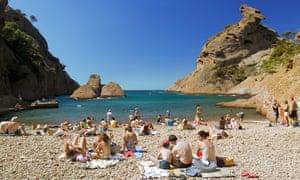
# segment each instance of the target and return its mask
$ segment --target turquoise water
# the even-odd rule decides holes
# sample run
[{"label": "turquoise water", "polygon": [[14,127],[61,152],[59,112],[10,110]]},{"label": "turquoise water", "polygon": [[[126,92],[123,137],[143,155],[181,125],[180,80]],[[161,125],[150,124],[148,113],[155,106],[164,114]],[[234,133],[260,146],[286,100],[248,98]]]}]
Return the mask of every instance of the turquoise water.
[{"label": "turquoise water", "polygon": [[176,93],[166,93],[162,91],[125,91],[127,97],[99,99],[83,100],[74,100],[69,98],[69,96],[65,96],[57,97],[57,101],[59,102],[59,108],[49,109],[41,109],[27,110],[1,117],[1,121],[10,116],[15,115],[19,116],[20,121],[27,123],[42,123],[55,124],[67,119],[71,121],[81,120],[88,116],[94,117],[97,121],[106,116],[107,109],[111,109],[114,117],[118,120],[127,122],[129,113],[136,107],[140,108],[141,114],[145,120],[155,120],[158,114],[165,116],[167,110],[169,110],[172,118],[181,118],[186,117],[190,120],[193,120],[197,104],[200,104],[202,108],[203,120],[218,120],[220,116],[228,113],[234,115],[242,110],[245,114],[245,119],[264,119],[264,117],[256,113],[254,109],[225,108],[217,107],[215,104],[222,101],[231,101],[239,97],[236,96],[199,95],[184,95]]}]

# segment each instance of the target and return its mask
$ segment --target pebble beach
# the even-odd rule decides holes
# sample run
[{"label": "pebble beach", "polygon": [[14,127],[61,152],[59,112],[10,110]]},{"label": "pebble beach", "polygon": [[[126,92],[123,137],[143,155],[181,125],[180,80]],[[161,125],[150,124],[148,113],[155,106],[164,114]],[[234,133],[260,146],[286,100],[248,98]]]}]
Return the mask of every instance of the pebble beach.
[{"label": "pebble beach", "polygon": [[[134,157],[126,157],[125,160],[118,162],[115,166],[104,169],[82,169],[83,163],[66,160],[62,160],[58,158],[63,152],[65,142],[75,136],[71,133],[67,138],[55,138],[49,135],[39,136],[0,136],[0,179],[4,180],[9,179],[121,179],[144,179],[143,173],[139,168],[140,161],[145,160],[151,160],[151,157],[155,157],[159,151],[162,140],[167,139],[170,134],[175,134],[179,140],[184,140],[190,143],[194,150],[197,140],[197,132],[202,129],[206,130],[207,126],[200,126],[193,130],[178,130],[175,125],[170,128],[160,125],[155,125],[155,131],[160,132],[152,136],[138,136],[139,145],[145,151],[142,157],[138,159]],[[235,177],[225,179],[247,179],[247,177],[242,177],[241,172],[246,170],[250,173],[254,173],[261,179],[298,179],[300,176],[300,146],[298,142],[300,137],[300,131],[299,127],[291,128],[282,126],[268,127],[268,123],[263,121],[245,121],[242,123],[244,130],[226,130],[231,137],[226,139],[214,140],[217,156],[233,157],[236,166],[228,167],[223,167],[230,170]],[[114,134],[114,142],[121,145],[121,139],[123,131],[123,126],[118,128],[111,128],[108,132]],[[89,148],[97,136],[91,136],[87,138]],[[190,176],[186,179],[193,179]],[[202,179],[200,176],[196,179]]]}]

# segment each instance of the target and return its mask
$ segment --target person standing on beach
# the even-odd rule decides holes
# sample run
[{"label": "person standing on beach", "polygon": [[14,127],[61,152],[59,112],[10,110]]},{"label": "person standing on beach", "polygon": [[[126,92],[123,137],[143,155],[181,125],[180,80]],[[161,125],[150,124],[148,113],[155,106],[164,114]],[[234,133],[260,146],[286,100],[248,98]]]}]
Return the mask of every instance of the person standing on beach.
[{"label": "person standing on beach", "polygon": [[286,126],[292,126],[293,125],[291,120],[290,122],[289,119],[289,105],[287,100],[284,101],[283,109],[284,113],[284,117],[286,121]]},{"label": "person standing on beach", "polygon": [[140,112],[139,108],[135,108],[135,118],[139,120],[140,120],[141,115]]},{"label": "person standing on beach", "polygon": [[297,122],[297,113],[298,107],[296,101],[295,102],[294,97],[291,97],[290,108],[290,118],[292,119],[290,119],[292,122],[293,128],[295,125],[296,120]]},{"label": "person standing on beach", "polygon": [[107,113],[107,118],[106,119],[109,124],[110,122],[111,121],[113,116],[110,108]]},{"label": "person standing on beach", "polygon": [[200,104],[197,104],[196,109],[195,119],[195,123],[196,125],[200,125],[201,123],[201,116],[202,110]]},{"label": "person standing on beach", "polygon": [[280,108],[279,104],[278,104],[276,99],[275,98],[273,105],[272,106],[274,118],[274,124],[277,125],[279,116],[279,106]]}]

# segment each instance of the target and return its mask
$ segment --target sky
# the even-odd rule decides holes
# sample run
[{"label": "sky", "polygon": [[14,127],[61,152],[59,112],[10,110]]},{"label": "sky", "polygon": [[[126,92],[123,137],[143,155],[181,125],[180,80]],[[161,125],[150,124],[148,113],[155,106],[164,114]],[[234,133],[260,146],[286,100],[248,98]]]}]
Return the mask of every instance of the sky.
[{"label": "sky", "polygon": [[169,88],[173,83],[191,73],[196,67],[196,60],[200,53],[203,46],[208,39],[224,29],[226,25],[237,23],[242,17],[239,8],[243,3],[259,10],[267,18],[260,23],[271,28],[281,34],[287,31],[296,32],[300,27],[300,21],[299,0],[269,1],[263,0],[135,0],[9,0],[9,6],[15,9],[19,9],[28,16],[34,15],[38,21],[32,23],[46,39],[49,49],[53,56],[58,57],[61,63],[67,65],[65,69],[70,76],[81,85],[86,84],[90,75],[95,74],[100,75],[102,85],[112,81],[119,84],[123,90],[163,90]]}]

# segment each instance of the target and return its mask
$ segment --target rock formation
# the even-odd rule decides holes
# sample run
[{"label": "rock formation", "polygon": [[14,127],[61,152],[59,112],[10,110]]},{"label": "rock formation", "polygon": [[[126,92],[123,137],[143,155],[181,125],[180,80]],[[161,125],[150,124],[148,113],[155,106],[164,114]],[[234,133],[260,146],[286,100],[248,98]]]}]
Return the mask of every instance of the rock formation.
[{"label": "rock formation", "polygon": [[300,30],[299,30],[295,37],[295,40],[300,42]]},{"label": "rock formation", "polygon": [[216,67],[226,67],[234,64],[239,67],[243,65],[242,60],[249,57],[259,51],[268,49],[278,38],[277,33],[269,28],[261,25],[259,22],[265,18],[259,11],[246,5],[241,5],[240,10],[243,16],[241,20],[237,23],[226,27],[224,30],[208,40],[206,44],[203,46],[202,51],[196,61],[196,69],[190,74],[174,83],[172,87],[168,88],[167,91],[172,91],[186,93],[226,93],[229,89],[235,85],[235,83],[232,79],[224,77],[216,77],[220,79],[213,79]]},{"label": "rock formation", "polygon": [[[287,42],[294,43],[290,41],[280,38],[275,31],[259,24],[264,18],[258,10],[244,5],[240,8],[243,17],[238,23],[227,27],[221,32],[210,39],[204,46],[201,53],[197,59],[196,68],[193,72],[182,79],[174,83],[174,85],[166,90],[185,93],[200,93],[204,93],[211,94],[218,93],[244,95],[251,95],[250,99],[238,99],[232,102],[221,102],[217,104],[221,106],[233,107],[256,108],[256,111],[266,116],[268,119],[273,120],[273,114],[271,106],[275,98],[281,104],[292,97],[299,101],[300,99],[300,52],[288,59],[288,66],[285,64],[276,66],[276,71],[271,73],[262,73],[261,69],[264,61],[269,59],[275,49],[271,45],[276,42]],[[232,80],[235,78],[228,78],[224,72],[234,66],[237,71],[244,68],[245,77],[242,81],[237,83]],[[300,40],[300,32],[299,31],[294,40]],[[299,47],[295,43],[295,48]],[[280,57],[285,55],[281,53]],[[221,71],[215,70],[220,68]],[[215,76],[215,80],[211,78]]]},{"label": "rock formation", "polygon": [[123,96],[125,95],[123,91],[119,85],[113,82],[108,83],[110,84],[105,85],[101,85],[101,80],[99,75],[93,74],[89,77],[88,83],[85,85],[80,86],[78,89],[76,89],[70,97],[70,98],[79,99],[91,99],[99,97],[118,97]]},{"label": "rock formation", "polygon": [[93,74],[91,75],[90,75],[89,79],[87,83],[87,84],[81,86],[73,92],[71,96],[69,97],[76,99],[90,99],[95,98],[100,96],[101,88],[101,80],[99,75]]},{"label": "rock formation", "polygon": [[109,83],[103,86],[101,93],[101,97],[120,97],[125,96],[125,94],[123,90],[122,89],[119,84],[112,82]]},{"label": "rock formation", "polygon": [[[71,94],[79,85],[72,79],[69,76],[64,70],[65,66],[59,62],[59,59],[53,56],[48,50],[48,46],[46,41],[40,33],[20,11],[14,10],[7,6],[4,13],[1,11],[3,10],[2,3],[7,1],[0,0],[0,16],[4,15],[5,24],[0,35],[0,96],[0,107],[4,108],[11,107],[17,102],[22,103],[21,98],[25,101],[32,101],[41,98],[49,98],[61,95]],[[16,40],[9,39],[8,36],[16,37],[15,36],[14,32],[19,32]],[[23,36],[26,41],[26,44],[17,44]]]}]

